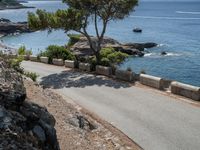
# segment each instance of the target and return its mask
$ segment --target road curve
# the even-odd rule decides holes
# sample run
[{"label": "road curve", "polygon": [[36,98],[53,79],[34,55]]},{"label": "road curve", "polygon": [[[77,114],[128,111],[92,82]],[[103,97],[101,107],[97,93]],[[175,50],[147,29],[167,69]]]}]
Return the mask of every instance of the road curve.
[{"label": "road curve", "polygon": [[39,82],[45,87],[54,89],[61,94],[72,99],[79,104],[98,115],[118,128],[131,138],[142,147],[146,150],[196,150],[200,149],[200,107],[196,106],[163,94],[147,88],[143,88],[136,86],[131,86],[125,83],[115,81],[99,76],[90,75],[85,73],[75,72],[69,70],[63,67],[59,67],[38,63],[25,61],[22,62],[22,66],[25,70],[35,72],[40,75]]}]

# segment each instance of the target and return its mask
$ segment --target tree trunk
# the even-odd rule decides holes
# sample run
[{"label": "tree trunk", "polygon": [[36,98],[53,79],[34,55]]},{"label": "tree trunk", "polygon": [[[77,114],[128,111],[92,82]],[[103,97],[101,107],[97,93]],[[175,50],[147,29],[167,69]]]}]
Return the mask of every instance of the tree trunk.
[{"label": "tree trunk", "polygon": [[96,62],[98,66],[99,65],[101,61],[100,55],[100,51],[97,51],[95,54],[96,58]]}]

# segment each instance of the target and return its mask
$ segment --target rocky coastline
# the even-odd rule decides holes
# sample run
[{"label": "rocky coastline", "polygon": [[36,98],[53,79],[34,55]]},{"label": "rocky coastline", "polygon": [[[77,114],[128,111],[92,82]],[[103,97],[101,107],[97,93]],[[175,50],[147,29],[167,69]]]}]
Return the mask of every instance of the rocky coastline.
[{"label": "rocky coastline", "polygon": [[[157,44],[153,42],[143,43],[121,43],[111,38],[107,37],[105,37],[102,43],[102,47],[104,48],[109,47],[113,48],[117,51],[120,51],[129,55],[137,56],[141,57],[144,56],[145,52],[145,49],[156,47],[159,44]],[[89,56],[93,55],[93,51],[90,48],[89,43],[86,37],[82,36],[80,38],[70,49],[76,56]],[[94,45],[96,40],[98,40],[95,37],[91,37],[91,38],[94,43]]]},{"label": "rocky coastline", "polygon": [[14,34],[27,32],[31,32],[31,31],[28,27],[28,26],[27,22],[11,22],[10,20],[3,18],[1,18],[0,21],[0,34],[1,36],[5,36],[10,34]]}]

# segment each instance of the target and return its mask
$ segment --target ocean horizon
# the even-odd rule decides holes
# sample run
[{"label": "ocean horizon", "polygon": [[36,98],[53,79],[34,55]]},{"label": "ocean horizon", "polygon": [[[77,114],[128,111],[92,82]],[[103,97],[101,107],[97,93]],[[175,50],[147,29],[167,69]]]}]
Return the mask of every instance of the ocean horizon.
[{"label": "ocean horizon", "polygon": [[[158,43],[158,46],[154,48],[146,50],[147,51],[144,57],[140,58],[136,57],[130,57],[123,63],[119,67],[123,69],[130,68],[135,72],[138,73],[142,70],[149,74],[198,86],[200,86],[200,35],[197,33],[200,33],[200,2],[196,1],[188,2],[175,2],[169,1],[164,2],[156,1],[141,1],[132,14],[128,17],[120,21],[110,22],[106,34],[106,36],[113,38],[123,43],[136,42],[153,42]],[[18,35],[12,35],[0,38],[7,44],[17,48],[24,44],[28,49],[32,49],[33,53],[36,54],[45,49],[49,45],[55,44],[60,45],[64,45],[67,43],[68,39],[67,35],[61,30],[57,30],[50,34],[46,31],[39,31],[32,33],[25,33]],[[16,22],[21,21],[27,21],[27,12],[30,11],[34,12],[37,9],[20,9],[18,10],[4,10],[0,11],[0,18],[6,18]],[[24,5],[31,6],[49,11],[55,11],[58,9],[63,9],[67,7],[59,1],[31,1],[28,3],[24,3]],[[143,29],[143,33],[133,33],[132,31],[136,26]],[[90,24],[89,28],[90,34],[94,34],[94,26]],[[161,55],[162,51],[167,52],[166,56]]]}]

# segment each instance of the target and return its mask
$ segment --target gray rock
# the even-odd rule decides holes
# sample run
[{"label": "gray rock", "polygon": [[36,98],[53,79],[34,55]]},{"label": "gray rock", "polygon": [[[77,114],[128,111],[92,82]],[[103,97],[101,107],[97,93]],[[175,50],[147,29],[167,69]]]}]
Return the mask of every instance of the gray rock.
[{"label": "gray rock", "polygon": [[[144,57],[144,52],[141,52],[146,48],[151,48],[157,46],[157,44],[155,43],[150,42],[148,43],[130,43],[122,44],[119,42],[111,38],[107,37],[105,37],[102,43],[102,46],[103,48],[110,47],[114,48],[116,51],[120,51],[130,55],[134,55],[142,57],[143,55]],[[71,52],[72,50],[74,54],[79,57],[82,56],[89,56],[94,55],[94,53],[91,49],[88,41],[87,38],[83,37],[81,37],[80,40],[71,47]],[[96,44],[97,38],[93,37],[91,37],[91,38],[93,42],[93,46],[97,45]]]},{"label": "gray rock", "polygon": [[[16,150],[21,149],[35,150],[37,149],[60,150],[59,145],[57,139],[56,131],[54,127],[55,123],[54,117],[48,112],[46,108],[40,107],[39,105],[28,102],[25,101],[26,97],[26,91],[23,84],[22,76],[12,69],[2,60],[0,60],[0,136],[0,149],[12,149]],[[41,124],[42,121],[42,126]]]},{"label": "gray rock", "polygon": [[33,129],[33,133],[41,142],[45,142],[46,140],[45,132],[44,131],[40,126],[36,125]]}]

